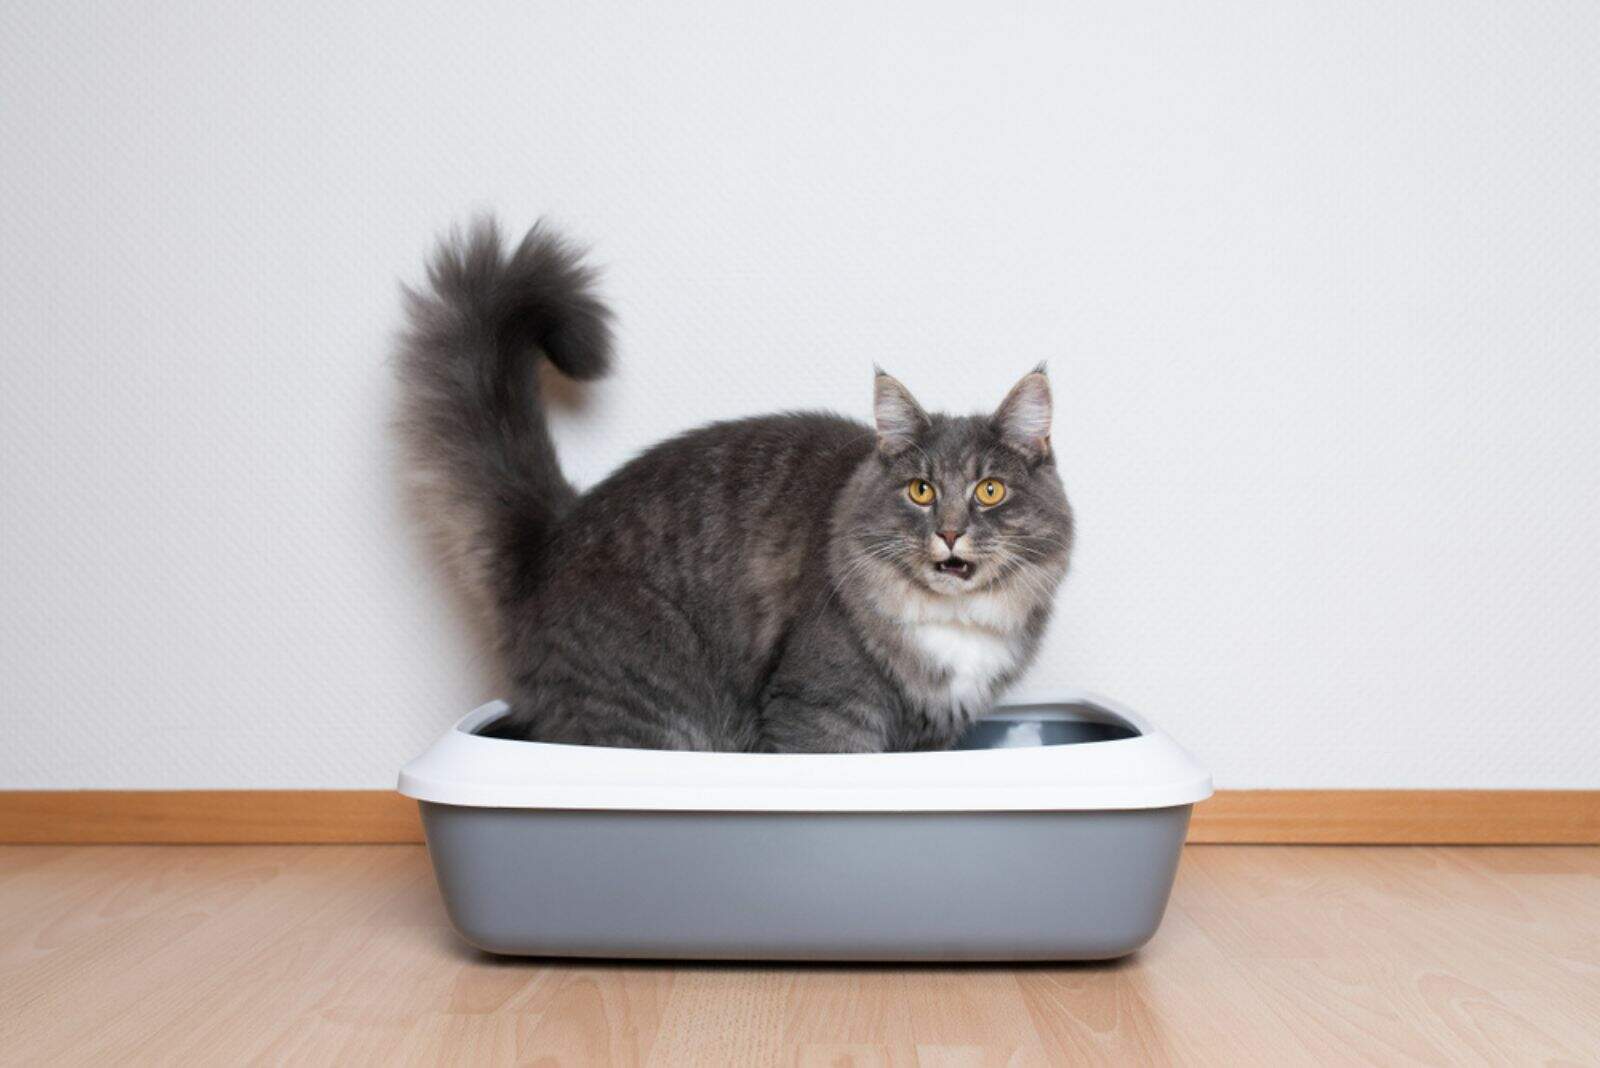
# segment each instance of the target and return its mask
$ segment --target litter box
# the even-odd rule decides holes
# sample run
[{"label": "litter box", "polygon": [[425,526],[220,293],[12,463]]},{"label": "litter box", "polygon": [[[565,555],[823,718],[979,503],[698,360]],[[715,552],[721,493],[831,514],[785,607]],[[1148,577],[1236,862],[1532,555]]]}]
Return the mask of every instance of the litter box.
[{"label": "litter box", "polygon": [[401,771],[398,790],[419,802],[430,857],[449,918],[467,942],[500,955],[799,960],[985,961],[1103,959],[1129,954],[1154,935],[1168,900],[1193,804],[1211,795],[1210,776],[1184,750],[1142,717],[1103,698],[1073,691],[1014,699],[974,725],[955,751],[886,754],[757,754],[635,750],[490,739],[474,733],[508,711],[500,701],[478,708]]}]

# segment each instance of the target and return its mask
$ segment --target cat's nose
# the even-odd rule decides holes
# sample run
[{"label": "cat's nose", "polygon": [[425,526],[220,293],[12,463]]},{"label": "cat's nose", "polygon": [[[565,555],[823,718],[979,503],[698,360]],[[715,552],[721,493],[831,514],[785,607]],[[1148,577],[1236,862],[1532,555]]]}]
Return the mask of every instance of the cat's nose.
[{"label": "cat's nose", "polygon": [[956,542],[963,532],[955,530],[944,530],[938,532],[938,536],[944,541],[949,548],[953,549]]}]

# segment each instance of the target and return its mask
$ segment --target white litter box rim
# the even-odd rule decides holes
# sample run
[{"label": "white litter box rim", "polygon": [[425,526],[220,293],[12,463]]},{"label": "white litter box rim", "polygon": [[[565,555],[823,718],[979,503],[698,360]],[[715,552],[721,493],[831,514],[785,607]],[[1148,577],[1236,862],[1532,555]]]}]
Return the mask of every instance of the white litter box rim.
[{"label": "white litter box rim", "polygon": [[1137,729],[1136,737],[1086,743],[1003,749],[867,754],[781,754],[669,751],[566,745],[488,738],[471,733],[509,708],[497,700],[475,709],[399,773],[399,793],[421,801],[468,807],[652,811],[849,812],[1071,811],[1161,808],[1195,803],[1212,795],[1211,776],[1180,746],[1142,716],[1106,698],[1076,690],[1053,690],[1011,696],[1000,708],[1066,704],[1095,705]]}]

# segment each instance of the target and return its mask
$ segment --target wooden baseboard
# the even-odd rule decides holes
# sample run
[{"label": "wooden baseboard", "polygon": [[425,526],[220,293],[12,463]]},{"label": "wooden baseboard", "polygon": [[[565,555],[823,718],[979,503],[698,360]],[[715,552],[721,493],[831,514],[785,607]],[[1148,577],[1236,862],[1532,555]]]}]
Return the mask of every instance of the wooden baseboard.
[{"label": "wooden baseboard", "polygon": [[1193,843],[1413,844],[1600,844],[1600,790],[1223,790],[1195,808],[1189,839]]},{"label": "wooden baseboard", "polygon": [[160,791],[0,791],[0,844],[109,844],[114,843],[191,844],[257,843],[265,844],[420,843],[423,837],[416,802],[387,790],[190,790]]},{"label": "wooden baseboard", "polygon": [[[191,791],[0,791],[0,844],[418,843],[423,839],[415,803],[392,792],[380,790],[199,790]],[[1188,839],[1193,843],[1408,844],[1600,844],[1600,791],[1440,790],[1223,790],[1196,808]]]}]

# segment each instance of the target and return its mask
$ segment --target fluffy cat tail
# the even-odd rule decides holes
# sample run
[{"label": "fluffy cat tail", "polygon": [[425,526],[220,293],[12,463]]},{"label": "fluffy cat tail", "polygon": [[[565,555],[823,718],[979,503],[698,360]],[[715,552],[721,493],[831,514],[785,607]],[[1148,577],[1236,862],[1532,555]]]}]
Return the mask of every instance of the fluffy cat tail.
[{"label": "fluffy cat tail", "polygon": [[611,362],[610,312],[594,293],[594,273],[574,247],[540,223],[507,253],[494,222],[483,220],[443,241],[428,266],[429,285],[422,291],[405,290],[409,322],[398,359],[401,393],[400,430],[415,504],[453,571],[492,626],[505,602],[526,591],[551,528],[576,497],[561,469],[545,421],[537,365],[541,355],[568,377],[583,380],[603,376]]}]

